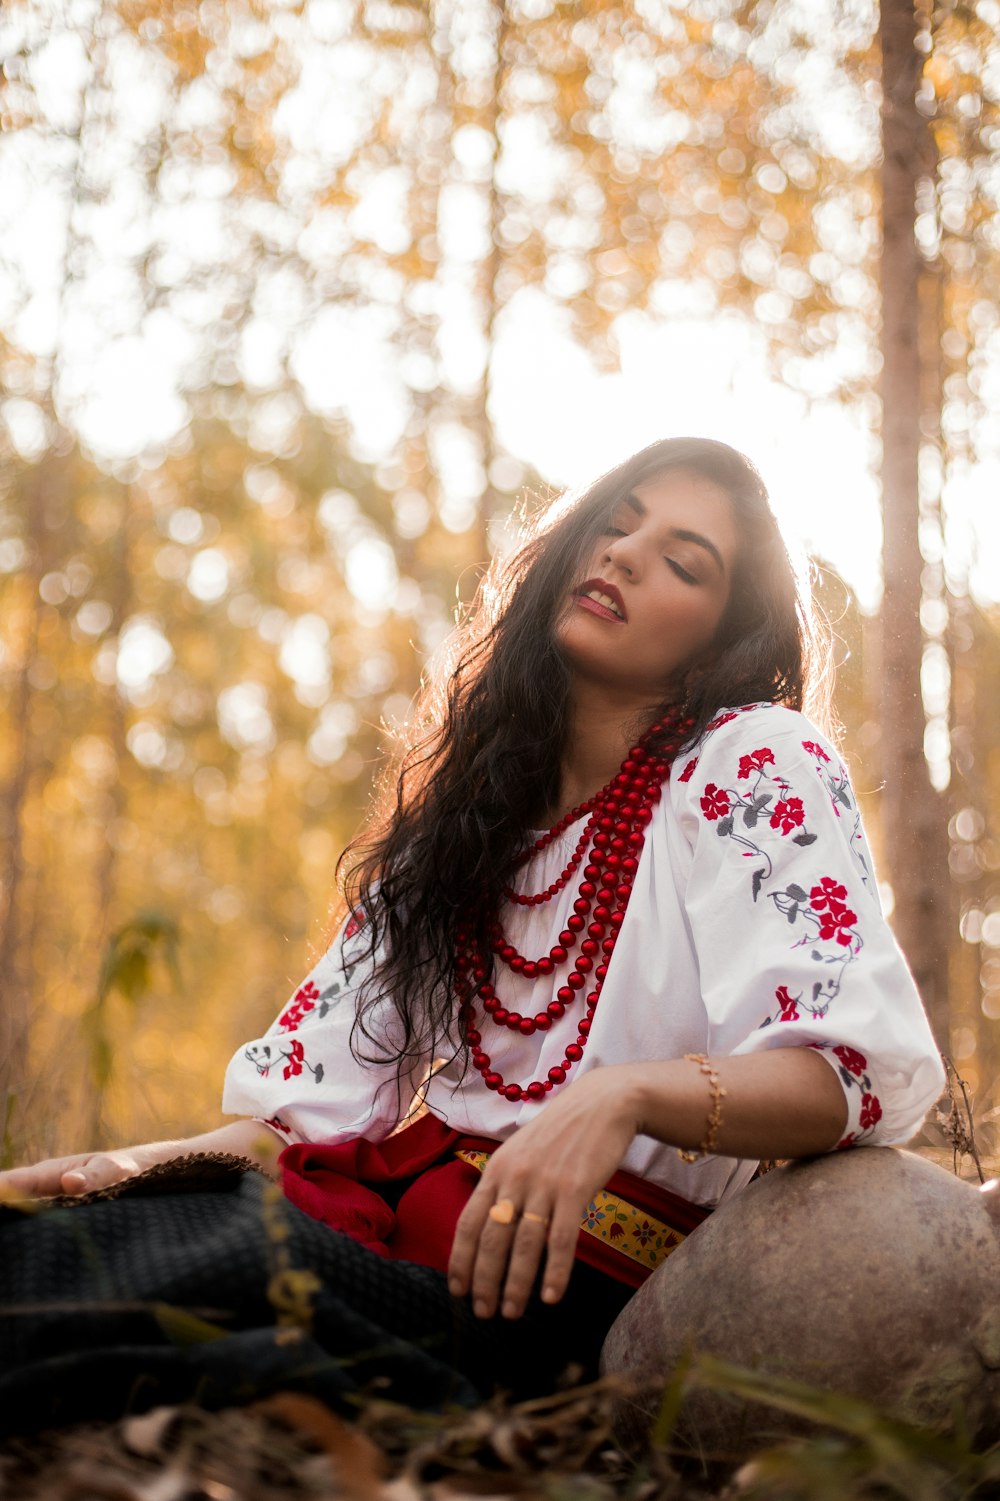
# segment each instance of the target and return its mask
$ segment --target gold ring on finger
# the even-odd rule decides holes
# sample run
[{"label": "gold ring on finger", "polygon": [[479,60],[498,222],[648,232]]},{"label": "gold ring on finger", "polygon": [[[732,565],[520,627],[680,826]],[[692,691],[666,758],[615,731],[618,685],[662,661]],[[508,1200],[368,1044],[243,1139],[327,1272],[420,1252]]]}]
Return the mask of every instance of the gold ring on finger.
[{"label": "gold ring on finger", "polygon": [[548,1217],[529,1210],[523,1210],[521,1219],[546,1226],[550,1223]]},{"label": "gold ring on finger", "polygon": [[494,1203],[489,1210],[489,1217],[493,1222],[507,1227],[513,1222],[516,1212],[514,1202],[507,1197]]}]

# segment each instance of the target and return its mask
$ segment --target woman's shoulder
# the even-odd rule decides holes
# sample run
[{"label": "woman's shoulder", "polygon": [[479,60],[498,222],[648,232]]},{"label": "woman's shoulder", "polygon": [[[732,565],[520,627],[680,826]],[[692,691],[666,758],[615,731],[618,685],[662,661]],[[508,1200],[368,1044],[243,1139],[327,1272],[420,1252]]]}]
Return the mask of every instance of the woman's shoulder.
[{"label": "woman's shoulder", "polygon": [[740,758],[771,757],[773,748],[770,742],[782,745],[783,752],[833,766],[840,763],[838,752],[827,735],[802,712],[784,705],[765,701],[719,709],[695,741],[683,749],[678,758],[679,770],[674,779],[680,785],[691,782],[699,766],[728,758],[735,754]]}]

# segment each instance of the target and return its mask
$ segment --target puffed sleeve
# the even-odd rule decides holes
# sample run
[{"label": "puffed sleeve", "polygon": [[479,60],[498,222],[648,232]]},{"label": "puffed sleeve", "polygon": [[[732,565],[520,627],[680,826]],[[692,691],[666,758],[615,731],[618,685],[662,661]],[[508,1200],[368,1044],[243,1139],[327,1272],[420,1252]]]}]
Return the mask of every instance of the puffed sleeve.
[{"label": "puffed sleeve", "polygon": [[883,915],[857,803],[845,768],[833,748],[802,714],[768,704],[721,715],[691,756],[681,758],[672,789],[681,825],[692,848],[686,903],[709,1021],[709,1045],[712,1052],[745,1055],[768,1048],[807,1045],[817,1048],[837,1073],[848,1103],[848,1124],[841,1145],[903,1143],[912,1136],[945,1082],[941,1062],[915,984]]},{"label": "puffed sleeve", "polygon": [[359,1061],[351,1047],[359,989],[373,968],[366,935],[354,917],[347,920],[323,957],[305,979],[263,1037],[241,1045],[226,1068],[222,1113],[256,1117],[272,1127],[286,1142],[327,1142],[361,1136],[377,1142],[391,1133],[408,1108],[429,1060],[410,1058],[400,1071],[395,1061],[381,1056],[397,1047],[398,1023],[391,1003],[381,1000],[365,1020],[373,1041],[356,1031],[355,1045],[366,1061]]}]

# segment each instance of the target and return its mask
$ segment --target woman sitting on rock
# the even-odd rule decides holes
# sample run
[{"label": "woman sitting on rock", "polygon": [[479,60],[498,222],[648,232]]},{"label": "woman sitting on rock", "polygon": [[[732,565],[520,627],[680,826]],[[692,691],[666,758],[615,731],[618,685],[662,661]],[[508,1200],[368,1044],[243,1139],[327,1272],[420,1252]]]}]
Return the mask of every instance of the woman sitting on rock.
[{"label": "woman sitting on rock", "polygon": [[[828,671],[758,474],[744,457],[719,442],[685,438],[657,442],[543,516],[514,558],[494,566],[447,664],[425,691],[380,815],[350,852],[345,891],[351,912],[323,957],[264,1036],[239,1048],[228,1068],[222,1110],[243,1118],[193,1139],[56,1159],[0,1175],[0,1181],[26,1195],[84,1194],[186,1153],[237,1153],[265,1163],[280,1149],[285,1244],[312,1271],[309,1350],[341,1374],[380,1338],[381,1354],[360,1359],[363,1379],[388,1370],[405,1398],[443,1366],[466,1401],[493,1385],[538,1391],[572,1360],[593,1369],[608,1326],[635,1289],[717,1205],[746,1186],[759,1161],[907,1141],[943,1084],[941,1065],[916,990],[883,916],[855,797],[839,754],[812,719]],[[70,1247],[49,1273],[47,1297],[77,1307],[101,1285],[91,1266],[115,1263],[105,1295],[220,1307],[221,1345],[257,1371],[269,1329],[264,1251],[239,1284],[233,1241],[246,1259],[268,1186],[250,1174],[235,1194],[204,1190],[89,1204],[60,1215],[7,1216],[0,1227],[0,1305],[39,1296],[29,1263],[43,1233]],[[58,1318],[14,1342],[9,1389],[56,1356],[130,1347],[159,1397],[205,1387],[207,1354],[177,1374],[146,1317],[142,1328]],[[400,1128],[416,1094],[425,1108]],[[84,1228],[93,1255],[78,1256]]]}]

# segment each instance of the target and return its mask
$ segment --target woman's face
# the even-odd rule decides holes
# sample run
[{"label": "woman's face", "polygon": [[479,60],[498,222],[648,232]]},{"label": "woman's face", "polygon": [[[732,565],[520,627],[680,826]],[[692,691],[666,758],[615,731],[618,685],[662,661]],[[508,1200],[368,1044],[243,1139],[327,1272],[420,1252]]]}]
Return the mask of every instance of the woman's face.
[{"label": "woman's face", "polygon": [[732,506],[725,492],[714,482],[689,471],[673,470],[640,482],[617,507],[572,593],[555,633],[573,671],[583,678],[600,681],[653,702],[680,688],[686,671],[705,662],[729,600],[738,541]]}]

